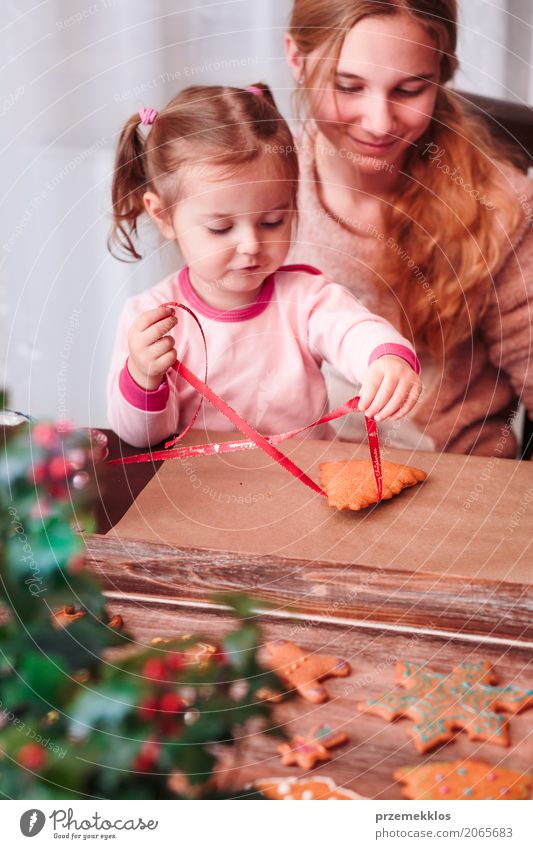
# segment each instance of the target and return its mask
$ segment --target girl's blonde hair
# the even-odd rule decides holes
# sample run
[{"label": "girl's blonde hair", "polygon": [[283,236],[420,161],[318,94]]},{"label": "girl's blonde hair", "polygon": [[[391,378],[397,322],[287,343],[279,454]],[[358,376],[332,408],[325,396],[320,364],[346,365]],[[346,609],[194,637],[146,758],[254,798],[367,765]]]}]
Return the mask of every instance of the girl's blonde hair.
[{"label": "girl's blonde hair", "polygon": [[185,165],[217,165],[231,173],[267,154],[275,156],[281,179],[289,183],[293,210],[297,210],[298,160],[293,138],[288,125],[278,110],[269,87],[260,82],[246,89],[223,86],[197,86],[184,89],[157,115],[147,135],[141,131],[139,114],[133,115],[125,124],[118,143],[112,186],[113,223],[108,242],[109,251],[120,258],[142,259],[135,245],[139,220],[145,213],[143,196],[146,191],[154,191],[160,196],[164,209],[171,213],[181,194],[180,169]]},{"label": "girl's blonde hair", "polygon": [[[472,335],[473,327],[488,306],[491,293],[491,277],[497,271],[509,246],[509,236],[518,225],[521,215],[518,202],[505,187],[500,172],[509,157],[505,147],[494,140],[483,119],[466,112],[459,96],[444,87],[457,69],[457,1],[451,0],[294,0],[289,32],[303,57],[315,51],[321,59],[331,60],[333,78],[345,37],[358,22],[369,16],[410,15],[429,32],[440,54],[440,80],[432,121],[403,168],[409,177],[401,182],[385,206],[385,234],[390,237],[389,250],[383,249],[383,265],[377,272],[392,288],[403,309],[403,331],[442,362],[445,353]],[[298,94],[300,105],[310,106],[308,91],[323,87],[320,59],[310,73],[304,65],[303,85]],[[451,179],[454,167],[462,179]]]}]

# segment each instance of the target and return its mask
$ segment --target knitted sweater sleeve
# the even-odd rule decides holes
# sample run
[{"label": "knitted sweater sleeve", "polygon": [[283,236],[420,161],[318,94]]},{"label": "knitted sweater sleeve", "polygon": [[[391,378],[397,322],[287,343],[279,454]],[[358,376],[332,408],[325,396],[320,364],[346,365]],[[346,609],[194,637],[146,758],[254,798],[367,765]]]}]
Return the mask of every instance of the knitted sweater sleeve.
[{"label": "knitted sweater sleeve", "polygon": [[529,225],[520,241],[515,245],[503,267],[498,273],[494,282],[493,294],[490,305],[483,317],[481,325],[490,360],[495,367],[504,371],[517,395],[525,406],[529,416],[533,417],[533,231]]}]

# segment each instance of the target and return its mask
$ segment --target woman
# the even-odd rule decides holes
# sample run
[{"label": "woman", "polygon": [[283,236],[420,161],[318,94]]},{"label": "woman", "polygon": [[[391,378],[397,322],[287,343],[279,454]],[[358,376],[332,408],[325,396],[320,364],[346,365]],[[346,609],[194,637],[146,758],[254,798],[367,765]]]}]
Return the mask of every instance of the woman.
[{"label": "woman", "polygon": [[[453,0],[295,0],[286,41],[286,55],[298,85],[298,101],[304,120],[299,146],[301,174],[299,235],[291,256],[308,261],[353,291],[367,306],[385,315],[414,342],[422,364],[425,394],[411,418],[380,429],[390,445],[514,458],[517,444],[510,426],[518,397],[533,415],[533,371],[528,368],[532,335],[529,301],[533,291],[532,183],[511,165],[480,119],[466,114],[460,97],[444,87],[456,71],[457,3]],[[353,394],[354,389],[330,374],[331,403],[336,404]],[[344,436],[359,438],[358,423],[354,418]]]}]

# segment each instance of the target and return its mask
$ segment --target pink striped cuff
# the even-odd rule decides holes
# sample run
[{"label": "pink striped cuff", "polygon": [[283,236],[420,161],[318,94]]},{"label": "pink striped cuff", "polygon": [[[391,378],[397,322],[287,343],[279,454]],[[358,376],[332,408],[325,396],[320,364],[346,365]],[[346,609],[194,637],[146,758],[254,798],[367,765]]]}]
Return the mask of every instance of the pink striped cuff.
[{"label": "pink striped cuff", "polygon": [[156,389],[151,391],[145,390],[136,383],[130,374],[126,363],[119,376],[119,388],[126,401],[138,409],[148,412],[159,412],[164,410],[167,406],[169,395],[169,387],[165,377],[161,385]]},{"label": "pink striped cuff", "polygon": [[369,365],[381,357],[389,355],[393,355],[401,358],[408,363],[417,375],[420,374],[421,368],[418,358],[413,350],[403,345],[395,343],[385,343],[378,346],[372,353],[369,358]]}]

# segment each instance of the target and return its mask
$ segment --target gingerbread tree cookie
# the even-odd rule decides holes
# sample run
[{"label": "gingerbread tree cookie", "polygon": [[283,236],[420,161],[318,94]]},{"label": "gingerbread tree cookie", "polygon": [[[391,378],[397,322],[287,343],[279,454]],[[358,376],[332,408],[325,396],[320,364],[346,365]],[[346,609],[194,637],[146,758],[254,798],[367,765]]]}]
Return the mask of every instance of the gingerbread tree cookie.
[{"label": "gingerbread tree cookie", "polygon": [[322,679],[333,676],[344,677],[350,673],[350,666],[348,662],[336,656],[316,654],[309,654],[292,642],[280,639],[265,644],[266,659],[265,664],[284,680],[290,689],[295,689],[307,700],[315,703],[319,703],[327,700],[328,694],[325,688],[319,683]]},{"label": "gingerbread tree cookie", "polygon": [[451,674],[446,675],[427,670],[416,664],[400,661],[397,665],[397,681],[404,688],[359,704],[359,708],[390,720],[400,717],[407,717],[417,722],[410,733],[419,752],[425,752],[442,742],[450,740],[457,729],[464,729],[471,740],[485,740],[505,746],[509,744],[507,725],[509,719],[496,711],[515,713],[533,705],[533,690],[523,690],[514,686],[500,687],[492,686],[497,680],[488,662],[466,663],[455,668]]},{"label": "gingerbread tree cookie", "polygon": [[306,770],[310,770],[319,762],[325,762],[331,760],[329,750],[345,743],[348,739],[348,735],[342,731],[334,731],[328,726],[320,725],[314,727],[307,737],[296,736],[288,743],[284,743],[277,747],[282,757],[282,764],[286,766],[297,765]]},{"label": "gingerbread tree cookie", "polygon": [[413,766],[403,767],[395,771],[394,776],[397,781],[404,783],[403,793],[406,798],[414,800],[444,799],[449,800],[479,800],[500,799],[525,800],[530,798],[533,783],[530,777],[507,768],[492,766],[476,760],[458,760],[451,762],[434,762]]},{"label": "gingerbread tree cookie", "polygon": [[346,788],[337,786],[331,778],[323,776],[299,778],[293,776],[284,778],[271,778],[257,779],[254,783],[255,788],[264,796],[270,800],[361,800],[365,798]]},{"label": "gingerbread tree cookie", "polygon": [[[350,460],[324,463],[320,465],[320,482],[327,495],[329,505],[340,510],[360,510],[378,502],[378,496],[372,460]],[[423,470],[382,460],[382,500],[390,499],[406,488],[413,486],[426,479],[427,475]]]}]

